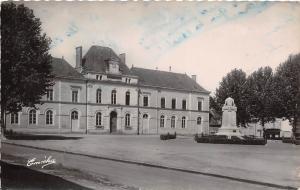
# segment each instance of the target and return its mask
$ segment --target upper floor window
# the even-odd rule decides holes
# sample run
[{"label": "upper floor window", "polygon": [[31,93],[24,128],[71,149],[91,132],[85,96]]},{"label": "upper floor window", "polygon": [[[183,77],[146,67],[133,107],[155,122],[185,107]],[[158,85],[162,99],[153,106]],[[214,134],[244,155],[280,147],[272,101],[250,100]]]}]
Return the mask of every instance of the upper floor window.
[{"label": "upper floor window", "polygon": [[172,101],[172,109],[176,109],[176,99],[173,98]]},{"label": "upper floor window", "polygon": [[165,98],[161,98],[161,108],[165,108]]},{"label": "upper floor window", "polygon": [[53,99],[53,89],[47,89],[46,92],[46,97],[48,101],[52,101]]},{"label": "upper floor window", "polygon": [[102,122],[102,116],[101,112],[98,112],[96,115],[96,126],[101,126]]},{"label": "upper floor window", "polygon": [[202,111],[202,100],[198,100],[198,111]]},{"label": "upper floor window", "polygon": [[131,92],[127,91],[125,97],[125,103],[126,105],[130,105],[130,93]]},{"label": "upper floor window", "polygon": [[197,125],[201,125],[202,121],[202,119],[203,118],[199,117],[197,119]]},{"label": "upper floor window", "polygon": [[126,114],[125,117],[125,126],[130,126],[130,114]]},{"label": "upper floor window", "polygon": [[46,125],[52,125],[53,123],[53,111],[52,110],[48,110],[46,113]]},{"label": "upper floor window", "polygon": [[72,102],[76,103],[77,101],[78,103],[78,90],[72,90]]},{"label": "upper floor window", "polygon": [[11,113],[11,124],[18,124],[19,116],[18,118],[18,113]]},{"label": "upper floor window", "polygon": [[116,90],[112,90],[111,97],[111,104],[116,104]]},{"label": "upper floor window", "polygon": [[182,118],[182,128],[185,128],[186,126],[186,117],[184,115]]},{"label": "upper floor window", "polygon": [[29,115],[29,124],[36,124],[36,110],[32,109],[34,110],[30,110]]},{"label": "upper floor window", "polygon": [[96,96],[96,103],[101,103],[101,89],[97,89]]},{"label": "upper floor window", "polygon": [[172,116],[171,119],[171,128],[175,128],[175,124],[176,120],[175,116]]},{"label": "upper floor window", "polygon": [[144,96],[143,99],[143,106],[147,107],[149,105],[148,102],[148,96]]},{"label": "upper floor window", "polygon": [[182,100],[182,109],[185,110],[186,110],[186,100]]},{"label": "upper floor window", "polygon": [[165,116],[163,115],[161,115],[160,120],[160,127],[162,127],[163,129],[165,122]]}]

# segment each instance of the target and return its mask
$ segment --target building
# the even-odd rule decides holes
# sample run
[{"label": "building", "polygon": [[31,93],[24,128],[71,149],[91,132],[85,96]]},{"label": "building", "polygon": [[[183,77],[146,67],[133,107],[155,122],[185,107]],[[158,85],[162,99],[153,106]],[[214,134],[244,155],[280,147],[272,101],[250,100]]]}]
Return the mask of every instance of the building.
[{"label": "building", "polygon": [[42,99],[43,105],[37,105],[37,110],[27,107],[18,113],[7,115],[7,128],[15,130],[35,132],[61,132],[104,133],[149,134],[159,134],[168,132],[182,134],[209,133],[209,92],[200,86],[196,81],[185,74],[146,69],[134,67],[129,69],[125,61],[125,54],[118,55],[111,49],[107,47],[96,46],[92,46],[83,57],[82,54],[82,47],[76,47],[76,68],[74,68],[62,58],[52,58],[52,70],[55,77],[55,83],[52,88],[47,90],[47,94]]}]

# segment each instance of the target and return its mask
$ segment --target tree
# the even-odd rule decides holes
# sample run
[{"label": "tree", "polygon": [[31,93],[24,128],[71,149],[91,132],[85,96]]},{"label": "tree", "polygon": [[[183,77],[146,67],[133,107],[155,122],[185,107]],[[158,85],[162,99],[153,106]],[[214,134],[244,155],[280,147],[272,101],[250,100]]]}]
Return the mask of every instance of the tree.
[{"label": "tree", "polygon": [[275,106],[275,103],[277,99],[276,93],[274,93],[274,80],[273,75],[272,68],[268,67],[263,67],[265,68],[260,68],[256,71],[251,74],[247,79],[246,87],[248,96],[247,97],[247,105],[246,110],[250,115],[251,121],[256,122],[260,122],[264,130],[264,124],[271,121],[275,121],[275,114],[274,110]]},{"label": "tree", "polygon": [[2,84],[1,89],[1,124],[3,132],[5,131],[5,120],[6,114],[20,111],[23,106],[31,107],[35,107],[36,104],[40,104],[41,97],[45,94],[48,87],[52,85],[51,62],[51,57],[48,52],[51,41],[46,35],[45,33],[41,34],[41,23],[39,19],[35,17],[32,10],[22,5],[18,5],[18,6],[11,2],[1,3],[1,55],[2,67],[1,80]]},{"label": "tree", "polygon": [[289,120],[293,127],[294,134],[296,130],[297,120],[299,123],[300,111],[300,54],[296,54],[291,56],[283,63],[278,66],[275,75],[276,94],[278,95],[277,105],[276,116],[285,118]]},{"label": "tree", "polygon": [[216,101],[217,107],[221,108],[215,111],[219,111],[219,114],[222,114],[221,109],[224,103],[226,98],[230,97],[233,98],[237,107],[237,125],[245,127],[247,122],[248,122],[249,116],[247,112],[246,111],[246,94],[247,96],[246,89],[246,74],[244,71],[240,70],[234,69],[224,77],[220,83],[220,87],[216,89]]}]

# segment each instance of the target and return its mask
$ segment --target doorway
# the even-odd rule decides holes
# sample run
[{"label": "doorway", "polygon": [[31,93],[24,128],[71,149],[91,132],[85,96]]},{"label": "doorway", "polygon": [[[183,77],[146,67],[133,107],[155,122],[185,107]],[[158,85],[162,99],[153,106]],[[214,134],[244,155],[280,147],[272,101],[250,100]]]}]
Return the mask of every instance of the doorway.
[{"label": "doorway", "polygon": [[117,131],[117,113],[114,111],[113,110],[110,114],[110,133],[113,133]]},{"label": "doorway", "polygon": [[78,112],[76,111],[72,111],[71,114],[71,131],[79,131],[79,125]]},{"label": "doorway", "polygon": [[149,132],[149,122],[148,115],[146,114],[143,115],[142,126],[142,130],[143,128],[142,133],[144,134],[148,134]]}]

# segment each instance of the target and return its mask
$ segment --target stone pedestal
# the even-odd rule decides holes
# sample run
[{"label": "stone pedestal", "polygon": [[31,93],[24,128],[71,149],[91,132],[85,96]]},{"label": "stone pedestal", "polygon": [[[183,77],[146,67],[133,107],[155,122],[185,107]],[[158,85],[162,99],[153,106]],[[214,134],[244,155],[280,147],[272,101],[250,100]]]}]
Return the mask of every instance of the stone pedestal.
[{"label": "stone pedestal", "polygon": [[239,130],[236,125],[236,114],[237,108],[234,103],[234,100],[230,97],[226,99],[225,102],[224,106],[222,108],[223,113],[222,116],[222,123],[221,127],[216,134],[217,135],[225,135],[231,138],[231,136],[232,136],[242,137],[243,136],[241,132]]}]

